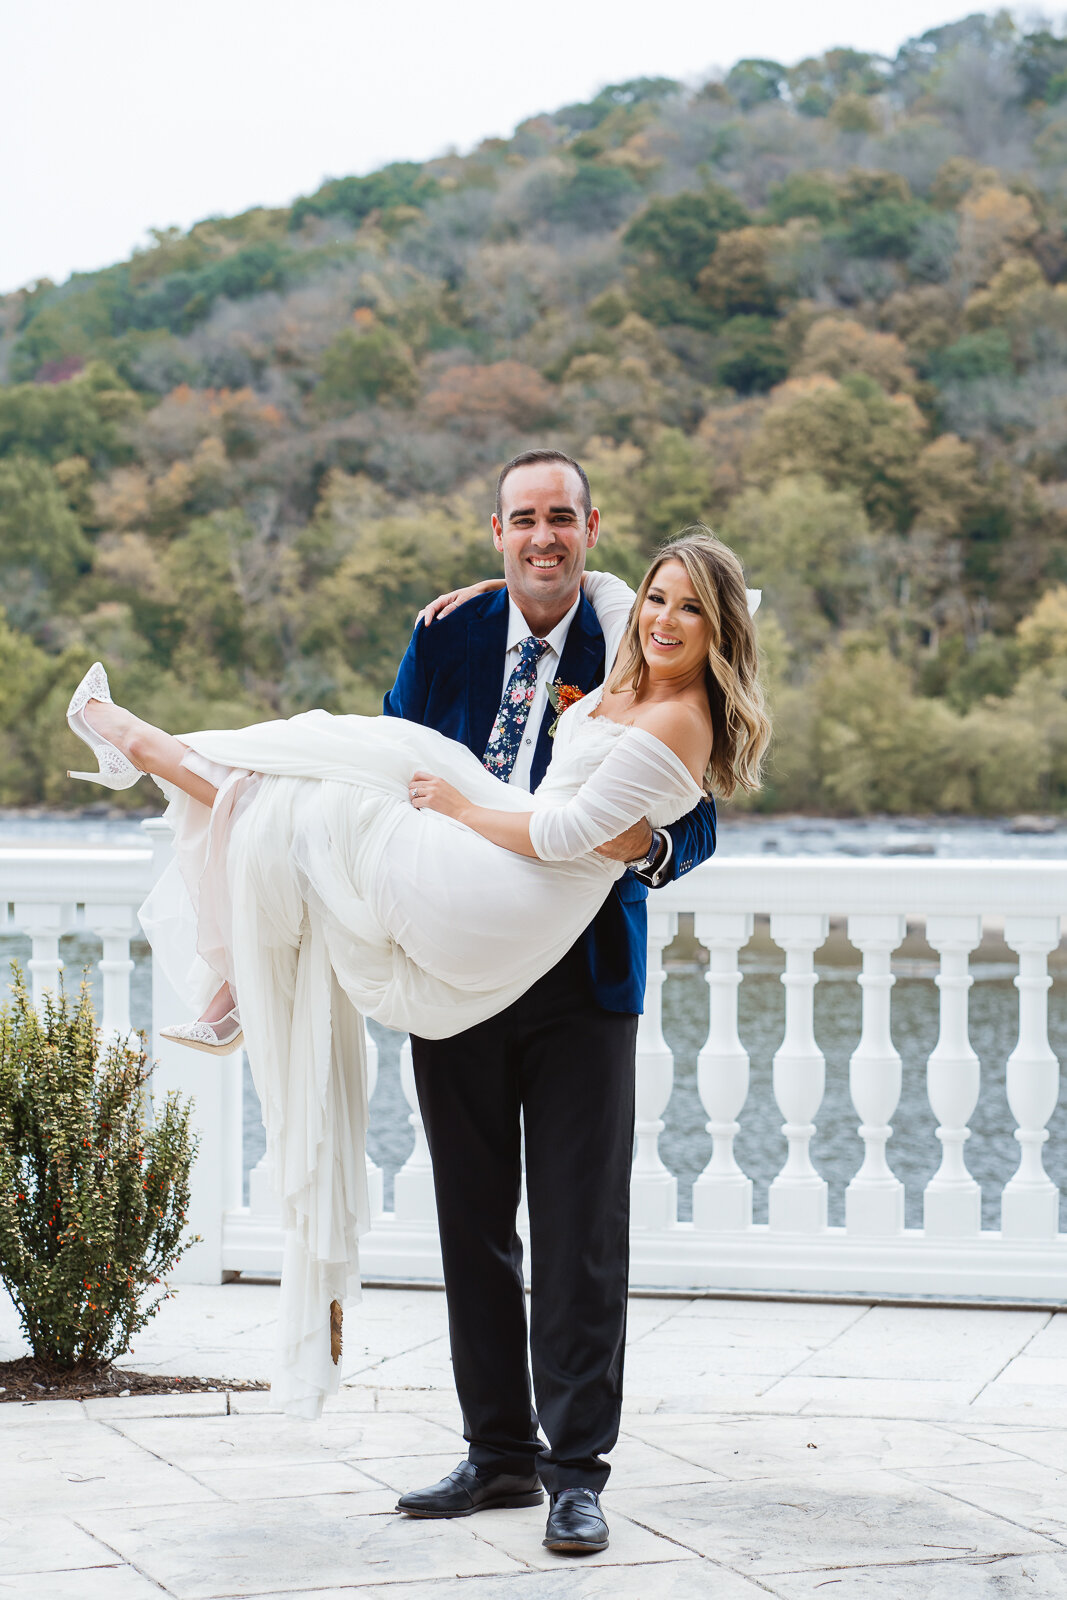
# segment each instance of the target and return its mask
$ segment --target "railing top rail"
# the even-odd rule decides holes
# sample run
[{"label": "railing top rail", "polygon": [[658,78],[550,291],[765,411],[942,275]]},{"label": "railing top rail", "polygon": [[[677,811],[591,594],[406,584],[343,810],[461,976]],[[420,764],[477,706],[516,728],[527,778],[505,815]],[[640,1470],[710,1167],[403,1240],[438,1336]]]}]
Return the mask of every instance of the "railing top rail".
[{"label": "railing top rail", "polygon": [[151,849],[126,846],[120,847],[96,846],[92,847],[55,845],[47,847],[27,846],[0,847],[0,866],[10,862],[22,864],[28,862],[61,862],[104,861],[115,864],[130,862],[142,863],[151,860]]},{"label": "railing top rail", "polygon": [[46,847],[0,848],[0,902],[80,904],[136,904],[146,896],[153,880],[153,853],[151,848],[97,846],[85,848]]},{"label": "railing top rail", "polygon": [[741,856],[715,857],[656,893],[655,910],[708,912],[885,913],[918,916],[929,914],[1044,916],[1067,915],[1067,860],[940,859],[887,857],[876,858]]}]

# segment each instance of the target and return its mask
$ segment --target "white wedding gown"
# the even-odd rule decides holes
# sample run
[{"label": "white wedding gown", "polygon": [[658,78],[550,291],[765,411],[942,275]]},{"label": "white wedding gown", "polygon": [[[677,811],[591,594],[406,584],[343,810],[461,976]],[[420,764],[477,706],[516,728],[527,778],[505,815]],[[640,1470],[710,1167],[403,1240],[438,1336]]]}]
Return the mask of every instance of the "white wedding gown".
[{"label": "white wedding gown", "polygon": [[[142,909],[142,924],[172,983],[194,1011],[227,980],[238,1002],[287,1232],[274,1395],[289,1412],[314,1417],[340,1380],[330,1355],[329,1302],[358,1296],[358,1237],[369,1225],[364,1156],[367,1115],[363,1016],[427,1037],[448,1037],[500,1012],[554,966],[593,918],[624,868],[594,851],[644,816],[655,826],[673,822],[696,805],[702,791],[680,759],[651,734],[594,715],[601,697],[597,689],[569,709],[559,723],[548,773],[534,795],[501,783],[464,747],[434,730],[401,720],[312,712],[239,730],[184,734],[188,764],[220,789],[211,810],[178,792],[167,815],[175,827],[175,860]],[[417,768],[443,776],[479,805],[530,813],[535,860],[502,849],[448,817],[410,805],[407,786]],[[604,573],[588,584],[612,659],[633,598],[626,585]]]}]

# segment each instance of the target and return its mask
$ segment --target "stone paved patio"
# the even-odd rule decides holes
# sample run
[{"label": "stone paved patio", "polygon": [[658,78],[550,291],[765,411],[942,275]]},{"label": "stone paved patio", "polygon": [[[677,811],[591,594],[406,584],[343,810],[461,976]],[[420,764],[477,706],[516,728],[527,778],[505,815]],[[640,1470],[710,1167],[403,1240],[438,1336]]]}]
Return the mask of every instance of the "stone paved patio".
[{"label": "stone paved patio", "polygon": [[[823,1600],[957,1600],[1067,1597],[1067,1313],[682,1299],[631,1301],[627,1408],[604,1505],[613,1531],[608,1552],[578,1561],[543,1551],[543,1510],[490,1512],[454,1523],[411,1522],[393,1512],[397,1491],[437,1479],[463,1451],[450,1377],[443,1295],[433,1291],[374,1290],[346,1318],[345,1387],[318,1425],[273,1415],[268,1394],[227,1394],[0,1405],[0,1596],[31,1600],[198,1600],[235,1595],[326,1600],[625,1600],[629,1595],[677,1600]],[[184,1288],[140,1337],[130,1366],[173,1373],[266,1376],[277,1290],[239,1283],[217,1288]],[[0,1296],[0,1360],[24,1353],[12,1307]]]}]

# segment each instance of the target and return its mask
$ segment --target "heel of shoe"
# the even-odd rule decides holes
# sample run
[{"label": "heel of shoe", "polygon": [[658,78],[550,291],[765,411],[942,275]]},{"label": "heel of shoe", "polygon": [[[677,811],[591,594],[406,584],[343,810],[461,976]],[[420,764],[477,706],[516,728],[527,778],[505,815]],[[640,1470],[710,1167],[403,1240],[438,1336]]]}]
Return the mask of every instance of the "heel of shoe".
[{"label": "heel of shoe", "polygon": [[92,772],[68,771],[67,776],[72,779],[96,783],[113,790],[122,790],[133,786],[143,774],[132,767],[130,773],[112,773],[99,770]]}]

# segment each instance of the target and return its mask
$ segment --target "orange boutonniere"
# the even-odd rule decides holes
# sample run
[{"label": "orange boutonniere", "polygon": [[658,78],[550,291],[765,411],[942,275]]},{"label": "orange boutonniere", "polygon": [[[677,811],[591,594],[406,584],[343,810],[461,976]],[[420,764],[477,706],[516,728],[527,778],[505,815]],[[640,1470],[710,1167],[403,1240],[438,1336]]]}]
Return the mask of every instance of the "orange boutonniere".
[{"label": "orange boutonniere", "polygon": [[554,737],[562,714],[572,705],[584,697],[585,691],[580,690],[577,686],[550,681],[547,687],[549,699],[557,714],[555,720],[549,730],[549,736]]}]

